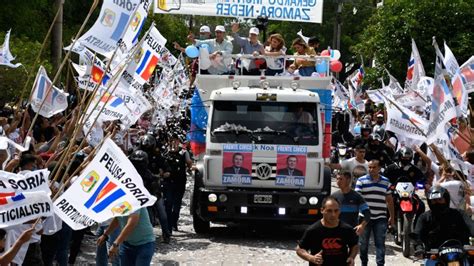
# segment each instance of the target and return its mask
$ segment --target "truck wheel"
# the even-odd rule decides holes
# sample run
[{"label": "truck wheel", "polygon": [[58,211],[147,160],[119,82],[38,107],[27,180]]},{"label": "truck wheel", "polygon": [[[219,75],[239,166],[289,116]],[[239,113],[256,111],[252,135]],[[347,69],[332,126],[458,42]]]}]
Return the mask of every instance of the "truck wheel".
[{"label": "truck wheel", "polygon": [[325,166],[324,166],[323,187],[323,192],[327,192],[326,196],[327,195],[328,197],[331,193],[331,179],[332,175],[331,174],[331,170],[329,167]]},{"label": "truck wheel", "polygon": [[190,210],[193,220],[193,227],[196,233],[199,234],[206,234],[210,232],[210,222],[204,220],[198,215],[197,211],[199,208],[198,204],[199,192],[199,188],[203,186],[203,183],[202,176],[199,171],[196,171],[195,173],[193,194],[192,192],[191,197],[191,203]]},{"label": "truck wheel", "polygon": [[195,196],[195,192],[193,192],[191,196],[191,208],[190,208],[193,221],[193,225],[194,231],[198,234],[208,234],[210,231],[210,222],[204,220],[198,215],[197,210],[198,209],[197,202],[197,196]]}]

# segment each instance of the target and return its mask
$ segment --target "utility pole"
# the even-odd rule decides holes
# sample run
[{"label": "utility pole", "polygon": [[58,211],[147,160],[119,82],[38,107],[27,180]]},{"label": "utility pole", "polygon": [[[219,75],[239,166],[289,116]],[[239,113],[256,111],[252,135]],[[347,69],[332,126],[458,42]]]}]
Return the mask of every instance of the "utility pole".
[{"label": "utility pole", "polygon": [[55,0],[55,6],[54,10],[60,9],[58,17],[54,23],[51,38],[51,60],[53,67],[53,73],[55,73],[59,67],[61,62],[62,52],[62,38],[63,28],[62,30],[63,24],[63,10],[64,0]]},{"label": "utility pole", "polygon": [[336,14],[334,28],[333,39],[333,43],[332,47],[335,49],[340,50],[341,29],[342,21],[342,7],[344,0],[335,0],[336,4],[337,4],[336,9]]}]

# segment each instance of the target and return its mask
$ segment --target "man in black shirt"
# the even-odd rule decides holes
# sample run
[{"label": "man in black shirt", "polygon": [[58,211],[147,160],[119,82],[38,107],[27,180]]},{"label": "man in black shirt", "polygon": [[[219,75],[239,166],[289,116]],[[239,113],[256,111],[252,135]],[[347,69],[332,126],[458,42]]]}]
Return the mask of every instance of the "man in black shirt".
[{"label": "man in black shirt", "polygon": [[354,262],[359,250],[358,243],[358,238],[352,227],[344,223],[339,220],[340,210],[340,204],[336,198],[329,196],[323,200],[321,212],[323,216],[321,220],[310,226],[305,232],[296,249],[297,255],[303,259],[309,262],[309,265],[332,265],[330,266],[348,265],[353,266]]}]

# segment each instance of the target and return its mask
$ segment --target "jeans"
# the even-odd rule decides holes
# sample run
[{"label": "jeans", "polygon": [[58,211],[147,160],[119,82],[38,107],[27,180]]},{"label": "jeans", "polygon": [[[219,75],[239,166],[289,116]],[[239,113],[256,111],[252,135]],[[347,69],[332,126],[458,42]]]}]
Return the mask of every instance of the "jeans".
[{"label": "jeans", "polygon": [[59,266],[68,266],[68,260],[70,241],[72,237],[72,230],[67,224],[63,222],[62,225],[62,229],[60,230],[60,234],[59,247],[56,254],[56,259],[58,263]]},{"label": "jeans", "polygon": [[[108,239],[105,244],[101,245],[102,246],[97,246],[96,251],[96,265],[99,266],[107,266],[108,264],[108,251],[112,245],[112,244],[118,236],[120,232],[120,228],[117,228],[110,234]],[[107,229],[108,225],[100,225],[97,230],[97,236],[101,236],[104,232]],[[116,256],[111,262],[113,266],[118,266],[120,265],[119,260],[120,259]]]},{"label": "jeans", "polygon": [[135,265],[140,266],[150,265],[154,253],[155,247],[155,242],[151,242],[137,246],[131,245],[125,241],[120,246],[119,254],[120,258],[120,264],[126,266],[131,266]]},{"label": "jeans", "polygon": [[362,266],[366,266],[368,263],[368,249],[371,232],[373,232],[375,245],[376,249],[376,260],[377,266],[385,265],[385,245],[386,233],[388,226],[387,219],[383,218],[381,219],[371,220],[367,225],[363,233],[360,237],[360,255]]},{"label": "jeans", "polygon": [[270,69],[269,68],[265,70],[265,75],[268,76],[274,76],[278,74],[283,73],[283,69],[276,69],[278,70]]},{"label": "jeans", "polygon": [[171,227],[169,227],[169,224],[165,207],[164,200],[163,198],[160,198],[155,204],[158,215],[158,219],[161,227],[162,232],[162,236],[170,236],[171,234]]},{"label": "jeans", "polygon": [[179,219],[179,216],[182,203],[182,199],[184,195],[185,189],[185,184],[179,184],[171,182],[166,182],[164,185],[164,202],[166,213],[168,220],[168,228],[171,229],[174,227],[177,228],[177,223]]},{"label": "jeans", "polygon": [[315,73],[315,67],[311,66],[313,67],[301,67],[298,69],[299,71],[300,76],[311,76],[314,71]]}]

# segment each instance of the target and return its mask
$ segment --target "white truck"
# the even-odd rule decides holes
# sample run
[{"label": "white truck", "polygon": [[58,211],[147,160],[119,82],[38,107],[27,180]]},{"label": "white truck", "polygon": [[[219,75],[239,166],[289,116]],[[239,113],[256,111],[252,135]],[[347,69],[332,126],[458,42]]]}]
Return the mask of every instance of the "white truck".
[{"label": "white truck", "polygon": [[[330,121],[323,121],[326,113],[330,112],[330,104],[323,106],[320,100],[319,92],[330,92],[329,87],[331,78],[328,71],[323,77],[259,76],[197,75],[198,88],[206,92],[201,95],[205,104],[209,106],[208,125],[206,131],[206,151],[198,160],[191,206],[191,211],[195,233],[209,233],[210,222],[224,223],[266,220],[296,223],[309,223],[317,220],[322,199],[330,194],[331,176],[329,169],[324,167],[323,146],[329,140],[323,136],[325,132],[330,134]],[[319,60],[330,60],[327,56]]]}]

